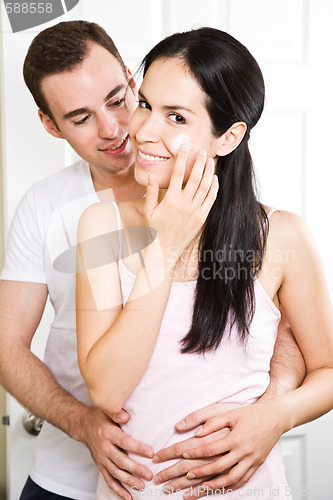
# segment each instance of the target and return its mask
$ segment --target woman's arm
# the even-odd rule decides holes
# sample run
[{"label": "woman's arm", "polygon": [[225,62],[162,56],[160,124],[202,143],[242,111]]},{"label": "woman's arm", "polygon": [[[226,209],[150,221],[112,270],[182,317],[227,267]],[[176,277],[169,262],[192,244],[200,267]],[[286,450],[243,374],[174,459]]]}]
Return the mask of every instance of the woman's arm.
[{"label": "woman's arm", "polygon": [[[115,233],[116,216],[109,208],[108,212],[99,204],[95,207],[90,207],[83,215],[79,223],[78,242],[83,272],[77,274],[76,302],[77,312],[78,358],[80,370],[89,390],[93,403],[111,415],[117,407],[120,411],[124,402],[142,376],[152,354],[168,297],[172,279],[171,273],[160,277],[164,270],[156,240],[151,248],[142,251],[145,267],[140,268],[128,301],[123,308],[120,282],[116,258],[112,263],[88,270],[85,263],[89,261],[84,242],[92,239],[94,223],[99,218],[110,221],[109,232]],[[147,274],[153,289],[149,290],[147,284]]]},{"label": "woman's arm", "polygon": [[[205,155],[199,154],[185,188],[182,189],[187,153],[180,149],[168,189],[162,201],[158,204],[158,187],[156,179],[152,178],[148,186],[144,207],[144,217],[147,226],[156,230],[158,237],[142,251],[141,264],[127,303],[123,308],[117,262],[113,262],[97,267],[90,268],[89,245],[84,243],[102,234],[115,232],[117,228],[116,214],[110,210],[110,205],[98,204],[86,210],[80,220],[78,234],[78,246],[82,268],[82,272],[77,274],[77,312],[78,358],[80,369],[94,403],[110,415],[120,411],[124,403],[142,377],[152,355],[169,295],[175,265],[179,256],[196,235],[202,226],[216,197],[218,187],[213,164],[210,160],[206,161]],[[172,247],[173,252],[167,251]]]}]

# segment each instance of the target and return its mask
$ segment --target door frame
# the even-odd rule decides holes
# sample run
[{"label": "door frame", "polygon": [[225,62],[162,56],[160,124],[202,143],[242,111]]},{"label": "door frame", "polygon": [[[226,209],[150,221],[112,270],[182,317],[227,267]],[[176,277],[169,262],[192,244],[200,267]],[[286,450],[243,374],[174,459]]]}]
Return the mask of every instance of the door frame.
[{"label": "door frame", "polygon": [[[0,37],[0,111],[1,109],[0,118],[0,145],[2,153],[0,156],[0,268],[2,268],[4,259],[4,240],[5,236],[4,217],[4,202],[3,171],[3,151],[4,149],[3,130],[2,126],[3,120],[2,112],[3,108],[3,78],[2,37]],[[0,444],[0,500],[5,500],[7,488],[6,481],[6,450],[7,446],[6,439],[6,426],[2,424],[2,416],[6,415],[6,392],[0,385]],[[2,9],[0,9],[0,27],[2,24],[1,19]]]},{"label": "door frame", "polygon": [[[0,107],[1,111],[0,116],[0,145],[2,153],[0,156],[0,233],[0,268],[2,268],[4,259],[5,250],[5,246],[4,242],[5,238],[5,229],[4,198],[3,167],[3,151],[4,145],[2,124],[3,120],[2,112],[3,108],[3,91],[2,78],[3,74],[2,41],[2,37],[0,37]],[[6,500],[7,483],[6,479],[7,475],[6,450],[7,452],[6,426],[2,424],[2,418],[6,413],[6,392],[0,385],[0,444],[0,500]],[[2,14],[2,9],[0,9],[0,26],[2,26],[1,18]]]}]

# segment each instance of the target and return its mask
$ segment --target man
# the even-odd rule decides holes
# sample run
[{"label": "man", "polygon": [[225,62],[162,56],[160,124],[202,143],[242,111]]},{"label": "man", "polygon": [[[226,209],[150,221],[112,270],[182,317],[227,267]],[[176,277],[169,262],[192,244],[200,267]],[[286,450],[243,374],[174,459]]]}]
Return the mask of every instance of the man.
[{"label": "man", "polygon": [[[153,449],[124,434],[118,426],[98,409],[93,407],[77,366],[75,320],[75,259],[76,229],[79,217],[87,206],[107,197],[120,201],[142,197],[146,191],[135,182],[133,175],[133,156],[128,136],[128,124],[135,107],[135,84],[111,39],[98,25],[80,20],[59,24],[40,33],[30,47],[24,65],[24,77],[39,109],[38,114],[46,130],[55,137],[66,139],[83,160],[34,185],[20,203],[11,228],[0,290],[0,380],[2,385],[26,407],[46,421],[38,439],[31,473],[20,499],[63,499],[94,500],[98,468],[110,487],[122,498],[129,500],[131,496],[121,483],[141,489],[144,485],[140,478],[152,479],[152,472],[130,459],[123,450],[153,457]],[[30,344],[43,312],[48,293],[56,313],[47,343],[44,364],[30,352]],[[270,388],[274,394],[285,381],[292,388],[301,381],[303,366],[299,357],[299,373],[294,368],[297,349],[292,341],[287,351],[294,350],[282,367],[289,377],[274,379],[278,386]],[[221,407],[203,410],[190,417],[188,425],[204,420],[218,411]],[[115,423],[124,423],[129,417],[124,411],[114,417]],[[180,469],[173,472],[175,477],[183,474]],[[286,330],[285,342],[291,337]]]}]

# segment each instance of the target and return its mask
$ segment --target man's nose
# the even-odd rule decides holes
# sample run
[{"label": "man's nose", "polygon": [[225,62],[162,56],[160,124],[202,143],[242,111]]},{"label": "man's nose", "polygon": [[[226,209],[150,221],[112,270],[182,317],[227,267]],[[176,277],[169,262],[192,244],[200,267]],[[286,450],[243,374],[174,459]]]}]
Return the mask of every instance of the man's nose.
[{"label": "man's nose", "polygon": [[104,139],[112,139],[117,137],[118,128],[118,124],[116,118],[110,113],[104,113],[98,117],[98,132],[100,137]]}]

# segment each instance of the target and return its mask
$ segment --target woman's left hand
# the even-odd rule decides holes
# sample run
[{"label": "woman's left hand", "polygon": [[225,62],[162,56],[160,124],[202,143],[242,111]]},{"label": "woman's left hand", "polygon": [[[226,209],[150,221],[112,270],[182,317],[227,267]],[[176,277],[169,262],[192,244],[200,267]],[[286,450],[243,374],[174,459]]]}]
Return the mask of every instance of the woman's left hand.
[{"label": "woman's left hand", "polygon": [[[268,455],[284,431],[279,416],[279,409],[274,399],[268,402],[255,404],[231,410],[226,413],[211,418],[194,434],[198,437],[204,437],[227,427],[231,430],[226,436],[204,445],[193,448],[183,453],[183,457],[187,459],[193,459],[218,457],[208,464],[192,468],[187,474],[187,479],[198,480],[202,479],[203,484],[184,493],[184,498],[199,498],[218,489],[233,490],[239,488],[247,482],[266,459]],[[208,476],[213,477],[207,481]],[[204,492],[204,487],[208,490]]]},{"label": "woman's left hand", "polygon": [[[193,479],[187,478],[187,473],[196,467],[208,464],[216,460],[215,456],[211,458],[185,459],[184,458],[175,464],[160,471],[154,478],[155,483],[158,484],[168,481],[164,487],[164,491],[172,492],[193,487],[200,484],[203,480],[211,478],[212,474],[207,474],[207,476]],[[221,439],[229,433],[229,429],[221,429],[202,438],[193,437],[177,443],[159,451],[155,456],[153,460],[155,463],[162,462],[176,458],[181,458],[184,452],[188,450],[215,442]]]}]

